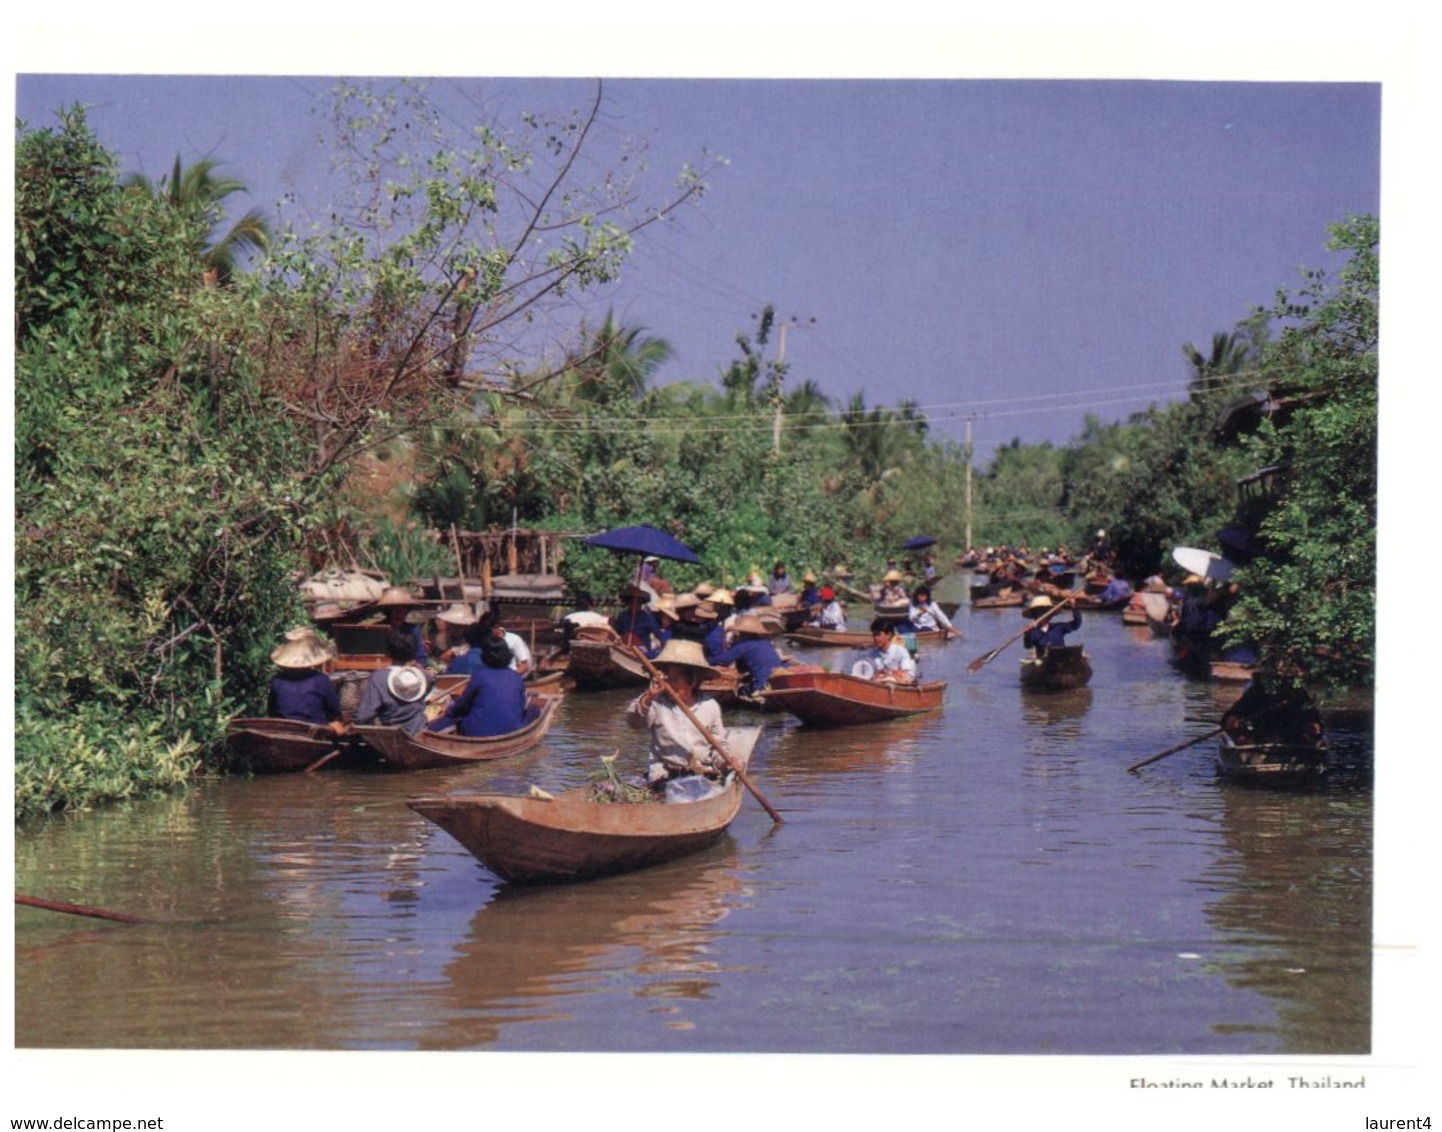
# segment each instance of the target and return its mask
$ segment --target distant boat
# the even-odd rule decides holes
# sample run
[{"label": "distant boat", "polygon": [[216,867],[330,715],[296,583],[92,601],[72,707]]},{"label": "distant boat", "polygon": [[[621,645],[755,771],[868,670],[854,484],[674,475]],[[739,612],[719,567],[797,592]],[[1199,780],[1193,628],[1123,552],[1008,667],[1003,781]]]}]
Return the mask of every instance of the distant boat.
[{"label": "distant boat", "polygon": [[789,672],[779,668],[773,675],[764,696],[766,702],[814,725],[840,725],[877,722],[905,717],[935,710],[943,706],[946,683],[942,681],[908,684],[864,678],[845,673],[818,671]]},{"label": "distant boat", "polygon": [[613,641],[586,639],[579,636],[571,642],[566,672],[573,679],[578,690],[599,690],[629,687],[643,687],[649,684],[650,677],[644,666],[625,648]]}]

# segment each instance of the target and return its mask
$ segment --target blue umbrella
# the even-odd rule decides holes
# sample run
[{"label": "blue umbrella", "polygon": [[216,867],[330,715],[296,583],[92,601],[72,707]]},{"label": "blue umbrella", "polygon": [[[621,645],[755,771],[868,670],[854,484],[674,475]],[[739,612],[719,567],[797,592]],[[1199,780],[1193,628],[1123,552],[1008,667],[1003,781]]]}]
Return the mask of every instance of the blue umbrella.
[{"label": "blue umbrella", "polygon": [[617,551],[634,553],[643,556],[650,556],[688,563],[700,564],[700,558],[681,542],[670,535],[648,524],[614,529],[586,537],[583,541],[587,544]]},{"label": "blue umbrella", "polygon": [[919,536],[908,540],[902,544],[903,549],[910,550],[918,550],[934,545],[937,541],[935,538],[927,536]]}]

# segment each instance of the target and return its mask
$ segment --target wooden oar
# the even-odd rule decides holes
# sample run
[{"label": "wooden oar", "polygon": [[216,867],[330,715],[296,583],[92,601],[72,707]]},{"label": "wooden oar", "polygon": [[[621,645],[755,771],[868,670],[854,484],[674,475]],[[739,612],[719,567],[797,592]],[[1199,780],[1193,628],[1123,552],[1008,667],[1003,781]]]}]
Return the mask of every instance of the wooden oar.
[{"label": "wooden oar", "polygon": [[725,766],[733,771],[745,787],[757,800],[777,824],[783,823],[783,818],[759,791],[744,770],[733,762],[724,746],[701,722],[689,706],[681,702],[671,685],[645,654],[635,646],[621,645],[641,663],[671,699],[683,712],[721,758]]},{"label": "wooden oar", "polygon": [[98,908],[48,900],[17,894],[14,898],[15,904],[52,911],[131,924],[140,924],[148,922],[140,918]]},{"label": "wooden oar", "polygon": [[967,671],[972,674],[978,671],[992,660],[1010,645],[1030,631],[1035,629],[1075,600],[1075,595],[1066,598],[1060,603],[1054,606],[1040,617],[1030,622],[1019,632],[1015,634],[1000,645],[979,657],[968,665]]},{"label": "wooden oar", "polygon": [[1145,766],[1195,745],[1222,732],[1224,727],[1218,726],[1201,735],[1151,756],[1127,767],[1128,772],[1134,772]]}]

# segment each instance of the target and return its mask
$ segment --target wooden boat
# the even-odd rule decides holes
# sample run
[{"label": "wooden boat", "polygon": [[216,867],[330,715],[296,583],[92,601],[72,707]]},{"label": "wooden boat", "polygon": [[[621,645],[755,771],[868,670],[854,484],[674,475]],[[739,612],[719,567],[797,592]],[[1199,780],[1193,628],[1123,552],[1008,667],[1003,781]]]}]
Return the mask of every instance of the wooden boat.
[{"label": "wooden boat", "polygon": [[642,664],[625,649],[613,641],[588,639],[578,636],[571,644],[566,672],[574,680],[578,690],[592,690],[647,686],[651,680]]},{"label": "wooden boat", "polygon": [[1122,612],[1122,620],[1124,624],[1134,626],[1146,626],[1148,616],[1146,606],[1143,598],[1147,595],[1140,593],[1136,593],[1131,596],[1127,605]]},{"label": "wooden boat", "polygon": [[1213,659],[1210,663],[1210,672],[1212,680],[1244,683],[1252,679],[1253,671],[1253,665],[1249,663],[1240,661],[1220,659]]},{"label": "wooden boat", "polygon": [[[860,648],[871,647],[872,636],[869,630],[833,630],[806,626],[785,634],[786,639],[792,644],[803,647],[831,647]],[[913,634],[918,644],[930,642],[941,642],[946,638],[942,630],[929,630]]]},{"label": "wooden boat", "polygon": [[1216,764],[1218,776],[1230,781],[1259,785],[1293,787],[1316,783],[1325,775],[1327,747],[1325,740],[1312,743],[1263,742],[1259,743],[1238,743],[1224,731],[1219,740]]},{"label": "wooden boat", "polygon": [[[705,849],[722,838],[742,805],[742,788],[733,775],[718,794],[696,802],[594,802],[590,786],[567,791],[551,799],[494,795],[459,795],[410,799],[410,808],[444,829],[499,878],[519,884],[571,882],[648,867]],[[760,728],[728,729],[728,747],[748,760]]]},{"label": "wooden boat", "polygon": [[1088,683],[1092,675],[1091,661],[1080,644],[1048,647],[1039,657],[1029,657],[1021,661],[1020,676],[1022,684],[1027,687],[1060,690],[1082,687]]},{"label": "wooden boat", "polygon": [[1024,590],[1019,589],[1003,590],[991,596],[978,599],[972,602],[972,609],[1016,608],[1023,605],[1027,596]]},{"label": "wooden boat", "polygon": [[910,684],[867,679],[845,673],[818,671],[793,672],[781,668],[772,674],[770,685],[764,695],[766,702],[814,725],[840,725],[876,722],[916,715],[943,707],[946,685],[944,681]]},{"label": "wooden boat", "polygon": [[344,751],[341,741],[328,727],[300,721],[277,718],[252,717],[232,719],[227,728],[227,744],[237,763],[256,773],[281,773],[305,771],[332,761]]},{"label": "wooden boat", "polygon": [[525,724],[518,730],[500,736],[470,737],[453,732],[445,733],[424,730],[413,735],[398,727],[360,726],[354,729],[356,735],[379,756],[381,763],[386,769],[404,771],[460,766],[517,755],[537,745],[547,734],[562,697],[551,695],[531,695],[528,700]]}]

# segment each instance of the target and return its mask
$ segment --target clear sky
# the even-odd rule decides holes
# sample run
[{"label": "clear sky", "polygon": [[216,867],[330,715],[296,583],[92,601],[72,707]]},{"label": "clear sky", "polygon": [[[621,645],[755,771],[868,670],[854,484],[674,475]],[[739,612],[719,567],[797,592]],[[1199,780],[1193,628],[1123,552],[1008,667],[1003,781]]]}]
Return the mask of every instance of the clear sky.
[{"label": "clear sky", "polygon": [[[1188,374],[1182,344],[1202,346],[1299,279],[1299,269],[1337,263],[1324,249],[1328,223],[1380,209],[1381,85],[1361,82],[626,78],[606,80],[598,157],[628,138],[648,143],[657,193],[680,167],[706,151],[726,157],[701,202],[673,224],[645,231],[620,280],[587,304],[594,322],[611,306],[623,323],[671,341],[677,352],[657,380],[714,379],[737,354],[735,338],[768,301],[807,327],[787,336],[788,382],[812,380],[837,401],[863,391],[869,406],[918,401],[941,433],[961,438],[964,417],[974,416],[978,459],[1008,439],[1067,441],[1089,410],[1111,419],[1183,394]],[[324,212],[330,197],[316,140],[333,81],[318,77],[20,74],[16,114],[32,125],[49,124],[59,106],[85,103],[91,125],[128,171],[163,177],[178,154],[186,164],[208,156],[251,189],[244,206],[272,212],[284,191],[298,196],[289,218]],[[522,109],[584,107],[594,91],[590,79],[530,80],[450,77],[430,84],[458,126],[488,115],[507,123]],[[556,324],[552,341],[574,327]]]}]

